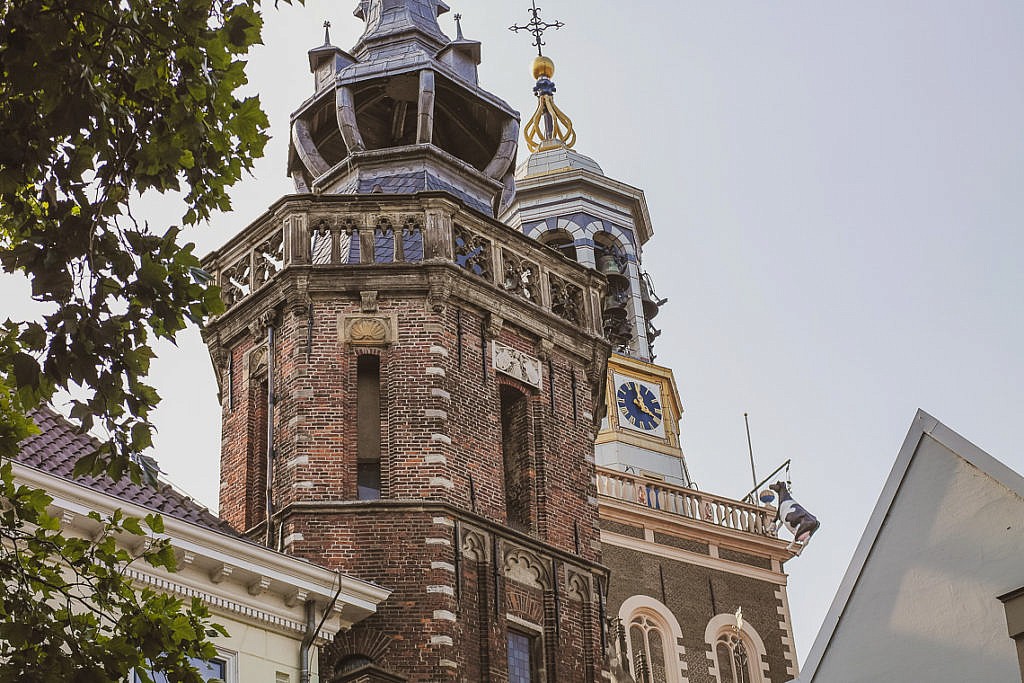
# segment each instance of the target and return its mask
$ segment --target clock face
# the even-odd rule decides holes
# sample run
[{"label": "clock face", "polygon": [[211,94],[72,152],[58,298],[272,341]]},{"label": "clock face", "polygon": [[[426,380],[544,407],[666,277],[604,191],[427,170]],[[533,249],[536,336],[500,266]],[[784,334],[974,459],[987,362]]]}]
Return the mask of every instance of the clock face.
[{"label": "clock face", "polygon": [[624,421],[636,429],[648,431],[657,429],[663,418],[663,411],[658,397],[652,389],[636,381],[624,381],[619,384],[616,394],[617,405]]}]

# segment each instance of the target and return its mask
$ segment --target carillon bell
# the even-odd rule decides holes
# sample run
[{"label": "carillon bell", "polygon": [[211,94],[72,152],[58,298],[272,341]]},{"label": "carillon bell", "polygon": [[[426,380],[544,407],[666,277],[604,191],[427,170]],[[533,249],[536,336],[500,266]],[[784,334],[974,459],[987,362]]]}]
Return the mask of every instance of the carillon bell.
[{"label": "carillon bell", "polygon": [[629,285],[629,278],[623,273],[623,269],[619,265],[618,260],[612,253],[603,253],[598,258],[598,271],[604,275],[608,281],[610,286],[614,290],[622,289]]},{"label": "carillon bell", "polygon": [[627,310],[625,297],[615,294],[609,294],[604,297],[602,307],[603,313],[606,318],[610,317],[623,318],[626,316]]},{"label": "carillon bell", "polygon": [[658,299],[654,291],[649,275],[645,273],[642,278],[641,299],[644,316],[647,320],[651,320],[658,314],[660,307],[666,303],[668,299]]}]

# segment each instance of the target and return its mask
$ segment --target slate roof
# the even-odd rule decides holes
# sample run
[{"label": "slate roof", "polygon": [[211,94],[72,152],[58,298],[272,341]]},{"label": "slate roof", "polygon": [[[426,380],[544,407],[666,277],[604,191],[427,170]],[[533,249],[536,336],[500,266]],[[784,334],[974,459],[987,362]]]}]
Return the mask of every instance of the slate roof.
[{"label": "slate roof", "polygon": [[40,429],[40,433],[21,442],[21,450],[15,457],[16,461],[55,476],[63,478],[103,493],[150,509],[167,516],[177,518],[218,532],[240,537],[228,524],[206,508],[163,481],[156,487],[133,484],[128,477],[116,482],[110,478],[72,477],[73,468],[78,459],[96,449],[100,443],[89,434],[79,434],[69,421],[48,406],[33,411],[32,417]]}]

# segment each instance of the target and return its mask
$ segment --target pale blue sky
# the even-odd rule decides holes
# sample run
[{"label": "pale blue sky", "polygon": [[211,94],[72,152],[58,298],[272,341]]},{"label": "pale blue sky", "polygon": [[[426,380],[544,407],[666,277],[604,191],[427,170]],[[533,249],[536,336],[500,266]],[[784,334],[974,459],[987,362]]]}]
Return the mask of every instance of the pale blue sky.
[{"label": "pale blue sky", "polygon": [[[1006,1],[831,2],[542,0],[544,15],[567,23],[549,36],[546,51],[557,63],[558,104],[576,123],[579,151],[597,159],[608,175],[646,190],[656,233],[643,260],[667,304],[659,318],[658,361],[674,368],[684,406],[683,443],[692,476],[704,490],[741,497],[751,486],[742,413],[749,412],[758,470],[763,473],[790,457],[796,497],[822,520],[822,528],[804,555],[787,564],[798,654],[804,660],[917,408],[926,410],[1019,472],[1024,470],[1019,434],[1024,412],[1024,271],[1019,262],[1024,243],[1024,3]],[[305,7],[267,8],[266,44],[250,61],[252,89],[262,94],[275,137],[254,175],[233,193],[236,210],[191,235],[204,253],[222,243],[292,187],[285,176],[288,115],[312,91],[305,51],[323,41],[321,23],[329,17],[335,44],[348,49],[362,30],[349,0],[309,0]],[[210,362],[194,331],[155,362],[154,381],[166,401],[158,412],[157,456],[172,480],[212,507],[218,490],[219,414]],[[483,41],[482,85],[528,114],[533,109],[530,41],[505,29],[526,19],[527,0],[448,0],[462,14],[466,37]],[[178,216],[171,201],[148,202],[149,221],[163,226]],[[23,288],[4,278],[0,294],[17,311]],[[454,35],[450,13],[441,25]]]}]

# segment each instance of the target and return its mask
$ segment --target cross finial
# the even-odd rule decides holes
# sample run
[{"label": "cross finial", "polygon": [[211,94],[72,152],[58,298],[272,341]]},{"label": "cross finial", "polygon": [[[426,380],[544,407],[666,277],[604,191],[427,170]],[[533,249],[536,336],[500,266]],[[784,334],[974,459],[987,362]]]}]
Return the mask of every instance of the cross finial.
[{"label": "cross finial", "polygon": [[325,29],[325,45],[331,44],[330,41],[329,30],[331,26],[331,22],[328,20],[323,21],[323,26]]},{"label": "cross finial", "polygon": [[560,21],[550,22],[546,22],[541,19],[539,15],[541,8],[537,7],[535,0],[531,0],[532,7],[528,10],[531,14],[531,20],[524,25],[514,25],[510,27],[510,30],[517,33],[523,29],[534,36],[534,41],[532,44],[538,49],[538,55],[542,55],[542,46],[547,44],[541,39],[545,31],[552,28],[559,29],[566,24]]},{"label": "cross finial", "polygon": [[462,13],[457,13],[453,16],[456,23],[457,33],[457,40],[463,40],[464,38],[463,31],[461,25]]}]

